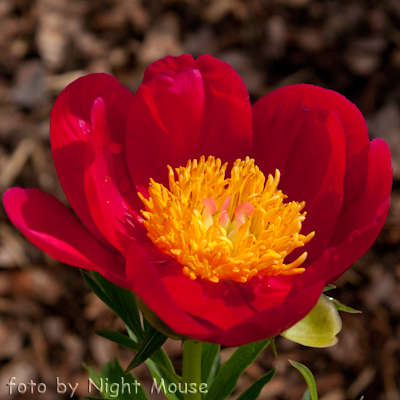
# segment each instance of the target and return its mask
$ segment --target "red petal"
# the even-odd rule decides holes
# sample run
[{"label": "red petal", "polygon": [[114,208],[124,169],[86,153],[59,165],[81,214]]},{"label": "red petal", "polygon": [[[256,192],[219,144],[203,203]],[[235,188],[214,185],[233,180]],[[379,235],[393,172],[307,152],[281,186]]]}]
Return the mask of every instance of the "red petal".
[{"label": "red petal", "polygon": [[391,199],[387,198],[381,205],[378,210],[375,217],[370,223],[359,230],[353,231],[351,235],[345,239],[347,240],[336,247],[327,248],[321,257],[316,260],[308,267],[304,273],[300,275],[293,290],[299,293],[311,284],[325,277],[327,283],[332,282],[340,276],[358,259],[370,248],[381,230],[386,219]]},{"label": "red petal", "polygon": [[65,206],[52,196],[35,189],[12,188],[5,193],[3,199],[5,209],[10,219],[31,242],[54,258],[64,263],[81,268],[99,272],[108,279],[121,286],[126,287],[124,258],[120,254],[112,252],[99,243],[89,232],[72,214]]},{"label": "red petal", "polygon": [[247,284],[240,284],[233,282],[221,282],[217,284],[197,280],[193,281],[182,275],[180,265],[173,263],[155,266],[151,264],[146,253],[134,246],[128,251],[127,275],[133,290],[165,323],[178,333],[198,339],[222,344],[228,346],[237,346],[277,335],[297,322],[309,312],[317,301],[326,280],[321,281],[302,291],[298,291],[288,299],[293,283],[291,276],[287,279],[272,278],[268,281],[261,279],[254,279]]},{"label": "red petal", "polygon": [[276,336],[292,326],[308,314],[317,302],[325,283],[324,279],[307,288],[289,301],[285,303],[273,306],[263,311],[255,313],[251,317],[228,330],[213,338],[209,339],[210,342],[219,343],[225,346],[238,346]]},{"label": "red petal", "polygon": [[[346,166],[345,159],[346,145],[342,127],[336,113],[332,111],[323,124],[312,124],[312,126],[304,126],[305,130],[313,133],[307,138],[312,140],[308,142],[304,134],[299,150],[293,152],[286,166],[286,171],[280,187],[284,193],[288,195],[289,199],[304,200],[306,204],[307,217],[303,224],[302,232],[306,234],[315,230],[316,235],[305,248],[308,253],[308,263],[322,253],[328,246],[334,231],[337,219],[340,213],[344,194],[343,187]],[[293,253],[293,260],[304,250],[300,249]],[[302,190],[304,194],[301,199]],[[307,154],[306,159],[303,154]]]},{"label": "red petal", "polygon": [[[359,231],[354,231],[346,241],[337,247],[327,249],[311,266],[307,267],[306,272],[294,277],[282,277],[270,278],[271,294],[264,284],[259,291],[254,284],[253,293],[255,297],[251,302],[258,312],[214,338],[207,340],[229,346],[237,346],[278,335],[304,317],[312,308],[316,304],[322,289],[326,284],[335,280],[373,244],[385,221],[389,206],[389,200],[387,196],[385,201],[381,204],[373,220]],[[380,149],[376,149],[375,157],[381,164],[384,160],[391,170],[387,158],[387,147],[385,143]],[[277,304],[272,301],[267,309],[261,310],[269,296],[276,301],[276,297],[281,298],[283,293],[285,297],[284,301]],[[385,173],[383,179],[386,183],[381,186],[386,196],[391,191],[387,186],[387,177]],[[252,288],[246,288],[250,294]],[[292,279],[293,286],[289,285]],[[279,281],[282,285],[279,290]],[[291,290],[287,293],[288,286]]]},{"label": "red petal", "polygon": [[118,173],[115,168],[113,156],[111,151],[110,130],[106,115],[104,100],[100,97],[95,100],[92,108],[91,117],[92,133],[88,133],[87,138],[87,149],[85,156],[87,163],[84,174],[85,192],[87,200],[90,205],[90,211],[94,221],[102,233],[113,246],[125,255],[132,241],[135,237],[140,240],[149,242],[147,236],[147,232],[143,226],[141,217],[134,211],[128,209],[127,205],[121,195],[120,188],[117,187],[118,177]]},{"label": "red petal", "polygon": [[205,99],[205,109],[200,139],[197,150],[197,155],[214,156],[220,158],[223,163],[228,162],[230,167],[237,158],[243,159],[250,154],[252,139],[252,122],[251,109],[248,92],[241,78],[230,65],[209,55],[203,55],[196,60],[196,66],[201,72],[204,81]]},{"label": "red petal", "polygon": [[168,57],[153,64],[146,72],[143,85],[139,88],[130,114],[127,150],[128,165],[134,181],[147,189],[150,177],[159,182],[168,184],[166,165],[174,167],[184,166],[189,159],[212,155],[220,158],[224,162],[232,162],[238,158],[243,158],[249,153],[252,135],[251,126],[251,109],[247,92],[239,75],[227,64],[210,56],[202,56],[194,62],[191,56],[185,55],[177,58]]},{"label": "red petal", "polygon": [[334,110],[336,113],[343,128],[346,139],[346,173],[344,181],[344,195],[342,207],[342,213],[351,204],[355,201],[365,184],[368,158],[368,153],[370,144],[367,125],[363,116],[356,106],[343,96],[336,92],[309,85],[310,91],[304,100],[303,105],[310,107],[314,107],[325,110],[327,112]]},{"label": "red petal", "polygon": [[176,74],[168,71],[158,74],[150,81],[138,89],[130,113],[126,142],[127,148],[127,158],[131,176],[139,186],[148,187],[150,177],[156,181],[168,186],[168,174],[167,165],[174,167],[186,165],[188,159],[195,158],[195,148],[199,137],[204,105],[204,91],[202,77],[197,69],[187,68]]},{"label": "red petal", "polygon": [[[192,281],[182,274],[180,264],[174,268],[169,269],[159,265],[157,270],[165,286],[177,305],[191,315],[208,321],[225,331],[243,323],[256,314],[264,312],[271,309],[280,308],[290,293],[295,279],[291,277],[278,277],[268,278],[256,277],[244,284],[228,281],[221,281],[217,284],[197,279]],[[276,326],[281,327],[282,331],[302,318],[304,314],[296,320],[298,314],[294,313],[294,319],[285,320],[280,318],[279,313],[273,318],[278,325],[265,323],[264,331],[275,333]],[[318,297],[312,297],[309,304],[305,299],[304,312],[307,313],[317,301]],[[260,340],[272,335],[260,336]]]},{"label": "red petal", "polygon": [[[276,168],[280,169],[282,176],[279,187],[288,197],[288,201],[305,201],[308,214],[303,226],[302,232],[307,234],[314,230],[317,234],[306,247],[310,260],[318,256],[328,245],[333,233],[335,225],[341,209],[343,197],[343,185],[346,163],[345,157],[346,151],[346,144],[342,126],[335,111],[321,105],[310,105],[309,96],[315,92],[315,87],[307,85],[295,85],[272,93],[261,100],[253,106],[254,126],[254,145],[252,155],[255,159],[257,164],[264,173],[273,173]],[[295,258],[298,254],[299,250],[290,257]],[[316,88],[324,92],[324,89]]]},{"label": "red petal", "polygon": [[[94,101],[99,97],[103,98],[105,103],[106,116],[110,129],[110,138],[115,170],[120,180],[119,182],[125,189],[123,195],[127,202],[136,200],[139,205],[139,200],[136,195],[136,191],[130,177],[126,163],[124,145],[127,115],[133,96],[131,92],[121,86],[115,78],[106,74],[92,74],[76,80],[63,91],[58,98],[52,111],[50,129],[53,158],[61,184],[68,199],[75,212],[92,233],[103,243],[107,245],[106,241],[96,225],[90,212],[91,205],[86,198],[84,187],[84,167],[87,136],[91,131],[91,111]],[[130,208],[137,209],[133,203]]]},{"label": "red petal", "polygon": [[178,57],[168,56],[153,63],[147,68],[144,74],[143,83],[144,84],[148,82],[154,78],[154,76],[165,71],[171,71],[177,73],[181,71],[186,68],[190,67],[195,68],[195,61],[191,55],[187,54],[184,54]]},{"label": "red petal", "polygon": [[[216,284],[201,279],[192,280],[182,274],[182,265],[174,261],[167,264],[160,264],[156,266],[151,266],[151,281],[160,281],[157,285],[163,286],[163,290],[167,291],[169,295],[173,300],[174,304],[193,318],[203,320],[222,330],[227,330],[245,321],[256,313],[282,304],[292,288],[293,281],[291,277],[265,279],[257,277],[245,284],[228,281],[221,281]],[[147,294],[148,287],[138,284],[139,274],[145,275],[149,274],[150,267],[138,263],[134,276],[127,273],[133,285],[133,289],[141,298],[143,293]],[[150,294],[147,298],[154,304],[152,308],[164,321],[164,294],[150,300]],[[182,328],[178,325],[169,327],[180,333]]]},{"label": "red petal", "polygon": [[166,288],[157,271],[144,250],[133,244],[128,252],[127,261],[127,276],[131,285],[131,289],[143,300],[150,309],[154,312],[169,326],[178,333],[203,340],[215,335],[221,331],[216,327],[212,326],[209,322],[196,318],[182,310],[175,302]]},{"label": "red petal", "polygon": [[[360,192],[357,200],[342,213],[338,221],[330,247],[333,247],[347,240],[354,231],[359,231],[376,219],[382,212],[382,206],[388,201],[391,192],[393,169],[392,171],[390,151],[387,145],[383,140],[375,139],[371,144],[368,159],[368,165],[366,169],[366,185]],[[360,254],[360,257],[372,244],[373,240]],[[374,239],[375,239],[379,232],[378,230]]]},{"label": "red petal", "polygon": [[[341,95],[335,92],[310,85],[292,85],[271,93],[255,104],[253,108],[254,122],[254,137],[253,156],[258,164],[265,173],[272,173],[276,167],[284,172],[289,158],[292,158],[292,148],[298,148],[298,141],[301,141],[302,126],[301,122],[305,112],[313,110],[317,111],[319,118],[330,115],[332,111],[336,113],[342,126],[346,141],[346,172],[343,185],[342,214],[355,201],[362,191],[365,185],[368,158],[369,142],[365,120],[356,106]],[[320,238],[320,230],[317,230],[315,238],[306,246],[315,247]],[[324,247],[330,234],[325,234],[323,241]],[[305,148],[303,158],[310,157]],[[316,173],[322,167],[316,163]],[[310,215],[306,218],[305,227],[310,219]],[[327,210],[332,209],[326,202]],[[331,224],[327,231],[331,233]],[[314,176],[312,170],[310,176]],[[311,156],[315,155],[314,151]]]},{"label": "red petal", "polygon": [[223,330],[228,329],[245,320],[254,314],[254,309],[243,294],[239,289],[239,285],[234,282],[221,281],[216,284],[211,282],[199,280],[200,279],[192,280],[182,274],[182,265],[175,265],[175,274],[161,265],[157,266],[157,271],[162,279],[163,283],[176,304],[186,312],[191,315],[208,321]]}]

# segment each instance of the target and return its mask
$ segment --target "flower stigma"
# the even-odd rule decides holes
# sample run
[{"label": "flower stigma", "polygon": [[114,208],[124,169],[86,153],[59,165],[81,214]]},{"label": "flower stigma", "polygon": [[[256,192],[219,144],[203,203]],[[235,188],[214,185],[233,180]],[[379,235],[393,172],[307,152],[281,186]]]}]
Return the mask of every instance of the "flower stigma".
[{"label": "flower stigma", "polygon": [[176,168],[177,181],[173,170],[169,165],[169,190],[151,178],[149,188],[149,200],[138,193],[146,208],[142,213],[145,219],[144,223],[153,244],[165,254],[170,255],[183,265],[183,273],[191,279],[199,278],[217,283],[221,280],[230,280],[243,283],[256,276],[296,275],[305,271],[301,266],[308,256],[306,251],[293,262],[285,264],[283,259],[295,249],[303,246],[313,238],[315,231],[306,236],[299,233],[307,212],[300,213],[305,206],[305,202],[283,202],[287,197],[277,188],[280,178],[280,170],[275,170],[275,176],[269,175],[266,181],[264,175],[254,163],[254,159],[236,160],[231,171],[231,178],[225,178],[227,163],[221,166],[221,160],[210,156],[207,161],[203,155],[199,161],[190,159],[185,167]]}]

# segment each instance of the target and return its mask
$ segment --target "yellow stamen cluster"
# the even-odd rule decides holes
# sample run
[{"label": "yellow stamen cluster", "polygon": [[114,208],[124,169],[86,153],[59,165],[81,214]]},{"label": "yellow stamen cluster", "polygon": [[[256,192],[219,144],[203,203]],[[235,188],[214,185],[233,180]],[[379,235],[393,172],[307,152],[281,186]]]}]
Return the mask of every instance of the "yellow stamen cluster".
[{"label": "yellow stamen cluster", "polygon": [[[306,251],[292,263],[284,264],[284,258],[295,249],[303,246],[313,238],[314,232],[306,236],[299,234],[306,213],[299,214],[306,204],[294,202],[284,203],[285,195],[277,188],[281,175],[277,169],[274,176],[269,175],[267,181],[252,159],[236,160],[231,171],[231,177],[226,179],[225,172],[228,164],[221,165],[220,159],[201,157],[199,162],[189,160],[186,167],[176,168],[177,182],[172,168],[168,166],[169,172],[169,190],[150,179],[149,196],[148,200],[139,194],[146,208],[142,213],[145,218],[144,224],[153,243],[164,253],[176,258],[183,266],[183,273],[192,279],[200,278],[215,282],[226,280],[245,282],[257,275],[261,276],[292,275],[303,273],[304,269],[300,267],[307,257]],[[244,203],[250,203],[252,212],[245,221],[239,224],[234,210]],[[204,216],[206,212],[203,199],[215,199],[216,210],[211,216],[211,223],[205,223]],[[225,209],[229,216],[228,222],[220,226],[221,209]]]}]

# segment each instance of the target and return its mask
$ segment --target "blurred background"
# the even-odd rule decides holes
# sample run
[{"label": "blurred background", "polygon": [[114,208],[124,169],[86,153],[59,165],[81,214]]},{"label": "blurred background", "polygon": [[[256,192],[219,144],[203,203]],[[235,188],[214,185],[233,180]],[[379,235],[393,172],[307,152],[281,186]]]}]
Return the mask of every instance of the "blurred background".
[{"label": "blurred background", "polygon": [[[275,366],[279,369],[272,382],[262,390],[260,400],[299,400],[306,387],[302,376],[287,363],[288,358],[304,363],[314,372],[321,400],[353,400],[365,395],[366,400],[400,400],[400,40],[400,0],[36,0],[0,0],[0,195],[10,186],[37,187],[66,203],[52,163],[49,144],[49,115],[55,99],[64,87],[79,76],[94,72],[107,72],[116,76],[124,86],[135,92],[148,64],[167,55],[178,55],[187,51],[196,57],[207,52],[231,64],[243,78],[253,102],[274,89],[290,84],[305,82],[333,89],[345,95],[360,108],[367,120],[371,137],[382,137],[391,147],[394,171],[394,186],[391,207],[385,227],[372,249],[336,282],[337,288],[332,295],[352,307],[362,310],[362,314],[342,314],[343,328],[337,345],[328,349],[308,349],[281,338],[277,339],[278,359],[267,349],[240,379],[232,398],[236,397],[256,379]],[[74,399],[87,395],[87,375],[82,363],[98,368],[117,355],[125,368],[134,355],[95,335],[94,330],[123,330],[123,325],[108,308],[89,291],[78,270],[58,263],[31,245],[9,222],[1,205],[0,212],[0,399],[68,399],[70,394],[56,394],[56,376],[64,383],[79,384]],[[6,384],[13,375],[20,382],[46,383],[47,393],[10,396]],[[168,341],[165,346],[179,372],[181,368],[181,342]],[[149,386],[150,379],[145,367],[140,366],[134,372]],[[235,349],[227,348],[221,352],[225,361]]]}]

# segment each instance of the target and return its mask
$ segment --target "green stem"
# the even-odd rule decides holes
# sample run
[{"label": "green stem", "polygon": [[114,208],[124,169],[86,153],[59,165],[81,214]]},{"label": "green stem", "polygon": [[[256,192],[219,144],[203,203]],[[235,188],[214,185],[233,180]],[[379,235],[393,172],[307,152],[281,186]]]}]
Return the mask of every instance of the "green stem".
[{"label": "green stem", "polygon": [[[196,343],[186,340],[184,344],[183,359],[183,370],[182,374],[183,382],[183,388],[187,383],[187,393],[182,395],[184,400],[202,400],[202,395],[199,390],[201,382],[201,361],[202,343],[200,342]],[[195,393],[190,393],[190,391],[194,392],[193,388],[197,389]]]}]

